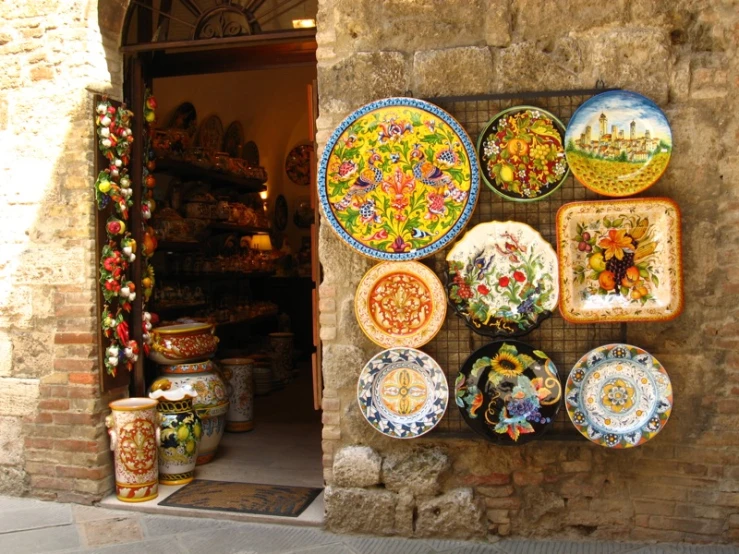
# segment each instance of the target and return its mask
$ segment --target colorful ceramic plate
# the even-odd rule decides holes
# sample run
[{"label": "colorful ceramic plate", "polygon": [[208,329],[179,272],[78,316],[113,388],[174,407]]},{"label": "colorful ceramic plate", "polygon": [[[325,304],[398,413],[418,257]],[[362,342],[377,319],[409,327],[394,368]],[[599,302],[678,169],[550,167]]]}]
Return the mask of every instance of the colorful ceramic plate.
[{"label": "colorful ceramic plate", "polygon": [[417,349],[399,347],[382,351],[371,359],[362,370],[358,384],[358,400],[362,413],[369,423],[379,432],[391,437],[404,439],[415,438],[428,432],[436,426],[446,411],[448,400],[448,386],[444,373],[434,359]]},{"label": "colorful ceramic plate", "polygon": [[550,315],[557,304],[559,296],[557,280],[557,256],[551,245],[534,229],[523,223],[510,221],[506,222],[493,221],[479,224],[465,234],[447,254],[447,289],[450,302],[458,314],[473,330],[482,335],[507,337],[523,335],[535,328]]},{"label": "colorful ceramic plate", "polygon": [[681,228],[679,208],[673,201],[665,198],[638,199],[569,203],[559,209],[556,222],[561,294],[560,310],[564,318],[571,322],[582,323],[670,320],[678,316],[683,308],[683,288],[681,254]]},{"label": "colorful ceramic plate", "polygon": [[444,322],[446,314],[446,296],[443,286],[434,272],[420,262],[383,262],[372,267],[361,280],[355,294],[355,313],[361,328],[370,340],[383,347],[405,346],[417,348],[426,344],[437,334]]},{"label": "colorful ceramic plate", "polygon": [[243,146],[244,140],[243,128],[240,122],[234,120],[228,127],[225,133],[223,141],[223,151],[228,153],[233,158],[239,157],[239,155]]},{"label": "colorful ceramic plate", "polygon": [[481,162],[482,175],[488,187],[505,199],[517,201],[530,201],[542,199],[554,192],[568,176],[568,167],[565,159],[564,142],[565,128],[561,122],[552,114],[540,108],[529,106],[517,106],[499,113],[486,124],[478,139],[477,152]]},{"label": "colorful ceramic plate", "polygon": [[475,351],[463,364],[455,382],[455,400],[463,417],[470,427],[488,440],[503,445],[523,444],[540,437],[549,428],[560,408],[562,389],[556,367],[546,354],[522,342],[508,340],[488,344]]},{"label": "colorful ceramic plate", "polygon": [[311,170],[310,163],[310,159],[313,149],[313,145],[297,145],[289,152],[285,162],[285,172],[293,183],[303,186],[308,186],[310,183]]},{"label": "colorful ceramic plate", "polygon": [[198,136],[199,146],[206,150],[219,151],[223,143],[224,132],[222,123],[219,117],[215,115],[211,115],[201,123]]},{"label": "colorful ceramic plate", "polygon": [[664,427],[670,415],[673,403],[672,387],[668,374],[658,360],[641,348],[625,344],[611,344],[596,348],[581,358],[573,368],[568,378],[565,389],[566,407],[573,424],[584,436],[599,445],[612,448],[627,448],[641,445],[653,437]]},{"label": "colorful ceramic plate", "polygon": [[194,135],[196,128],[197,113],[193,104],[189,102],[184,102],[178,106],[172,115],[166,128],[184,129],[188,131],[190,135]]},{"label": "colorful ceramic plate", "polygon": [[464,227],[472,214],[479,194],[479,178],[476,154],[469,138],[459,123],[443,110],[425,101],[409,98],[390,98],[371,103],[356,111],[343,121],[330,137],[319,164],[318,190],[322,208],[329,224],[346,243],[363,254],[376,259],[393,261],[423,258],[446,246]]},{"label": "colorful ceramic plate", "polygon": [[596,193],[613,197],[630,196],[645,190],[657,181],[664,172],[670,159],[672,148],[672,138],[670,126],[664,114],[655,103],[643,96],[633,92],[617,90],[602,93],[589,99],[577,109],[568,123],[565,139],[567,161],[572,172],[579,182]]}]

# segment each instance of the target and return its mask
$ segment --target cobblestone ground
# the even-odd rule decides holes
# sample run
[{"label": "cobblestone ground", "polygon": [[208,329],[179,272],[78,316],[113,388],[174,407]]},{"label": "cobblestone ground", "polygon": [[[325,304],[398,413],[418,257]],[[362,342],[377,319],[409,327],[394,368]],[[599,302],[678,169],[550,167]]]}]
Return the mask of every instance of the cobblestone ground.
[{"label": "cobblestone ground", "polygon": [[333,534],[317,528],[236,522],[221,520],[149,515],[93,507],[0,496],[0,552],[5,554],[74,553],[78,552],[168,554],[182,553],[237,554],[297,553],[310,554],[566,554],[739,554],[739,548],[727,546],[601,542],[538,541],[513,539],[490,543],[459,541],[416,540]]}]

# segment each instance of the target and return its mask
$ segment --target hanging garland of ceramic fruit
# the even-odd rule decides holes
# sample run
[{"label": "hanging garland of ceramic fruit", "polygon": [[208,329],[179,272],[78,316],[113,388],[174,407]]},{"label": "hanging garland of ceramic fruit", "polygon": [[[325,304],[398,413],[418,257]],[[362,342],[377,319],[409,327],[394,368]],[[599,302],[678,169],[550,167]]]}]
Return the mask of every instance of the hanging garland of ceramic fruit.
[{"label": "hanging garland of ceramic fruit", "polygon": [[153,172],[156,167],[151,139],[156,121],[156,115],[155,110],[157,106],[156,100],[148,89],[145,94],[144,109],[144,146],[143,150],[144,162],[142,177],[143,186],[141,211],[142,215],[143,237],[142,253],[144,257],[142,265],[143,312],[142,323],[142,338],[144,351],[147,356],[150,349],[151,338],[150,334],[153,324],[157,323],[157,316],[146,311],[146,305],[150,299],[155,283],[154,269],[149,260],[156,250],[157,242],[154,229],[147,224],[156,208],[153,190],[156,185],[156,181]]},{"label": "hanging garland of ceramic fruit", "polygon": [[130,372],[138,358],[139,345],[129,337],[129,327],[124,314],[131,312],[133,302],[136,297],[136,286],[126,275],[129,265],[135,260],[136,243],[127,230],[126,222],[129,218],[129,208],[133,206],[131,183],[127,168],[130,162],[129,151],[134,138],[130,126],[133,113],[123,105],[117,108],[104,98],[96,107],[96,120],[99,149],[108,162],[108,167],[98,173],[94,188],[98,209],[102,210],[112,203],[116,215],[111,215],[106,222],[105,228],[108,240],[102,247],[99,280],[104,301],[101,323],[103,334],[110,342],[103,358],[107,373],[115,377],[119,366],[124,365]]}]

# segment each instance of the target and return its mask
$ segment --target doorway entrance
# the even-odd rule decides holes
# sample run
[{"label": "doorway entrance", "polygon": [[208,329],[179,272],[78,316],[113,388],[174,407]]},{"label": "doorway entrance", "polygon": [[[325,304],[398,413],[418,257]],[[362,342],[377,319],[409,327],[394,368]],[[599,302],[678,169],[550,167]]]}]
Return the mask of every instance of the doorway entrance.
[{"label": "doorway entrance", "polygon": [[[214,324],[219,341],[214,364],[224,369],[223,361],[248,358],[254,361],[252,425],[227,427],[211,461],[195,467],[195,480],[322,489],[320,382],[316,351],[315,284],[318,274],[314,221],[315,211],[314,140],[316,64],[314,28],[316,1],[218,1],[152,0],[131,3],[124,30],[127,100],[135,112],[145,90],[155,97],[157,120],[151,133],[150,152],[143,153],[141,160],[154,153],[154,162],[140,168],[156,179],[151,189],[152,217],[141,226],[154,232],[160,245],[147,262],[156,283],[146,308],[160,327],[199,321]],[[158,499],[133,505],[106,498],[103,505],[188,515],[196,509],[161,505],[183,486],[160,486]],[[142,356],[133,374],[131,393],[138,396],[145,394],[161,374],[163,368]],[[323,513],[321,496],[290,523],[320,524]],[[254,519],[250,512],[223,512],[211,506],[197,516]],[[271,373],[256,372],[267,365]]]}]

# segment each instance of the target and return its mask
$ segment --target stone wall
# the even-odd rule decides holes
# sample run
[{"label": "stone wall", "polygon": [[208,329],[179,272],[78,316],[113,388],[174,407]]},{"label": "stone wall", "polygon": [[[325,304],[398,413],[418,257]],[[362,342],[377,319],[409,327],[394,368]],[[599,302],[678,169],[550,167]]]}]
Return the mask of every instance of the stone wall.
[{"label": "stone wall", "polygon": [[325,277],[320,287],[324,380],[324,456],[327,526],[335,530],[419,536],[476,537],[491,535],[526,535],[672,541],[723,542],[739,540],[739,433],[734,425],[739,407],[739,352],[737,246],[739,219],[736,96],[731,90],[739,84],[736,54],[739,24],[735,2],[707,1],[615,0],[611,2],[560,0],[320,0],[318,26],[319,154],[332,131],[347,114],[367,102],[392,95],[432,96],[590,88],[601,78],[608,86],[632,89],[653,98],[666,112],[674,133],[674,154],[666,175],[648,194],[670,196],[683,210],[685,312],[671,323],[629,325],[628,340],[651,351],[668,368],[675,389],[675,407],[669,424],[656,440],[631,451],[610,451],[588,443],[545,442],[514,448],[497,448],[482,440],[445,439],[433,435],[412,441],[391,440],[377,433],[363,420],[356,402],[356,380],[363,365],[379,349],[366,340],[356,322],[352,306],[354,289],[372,263],[349,250],[324,223],[320,230],[320,256]]},{"label": "stone wall", "polygon": [[97,2],[85,0],[24,0],[0,3],[0,131],[0,345],[0,494],[30,494],[46,498],[86,502],[93,501],[112,489],[111,457],[102,419],[109,399],[99,395],[96,341],[95,293],[98,256],[94,246],[93,160],[95,140],[92,118],[93,93],[110,93],[112,97],[121,98],[122,72],[116,32],[104,37],[100,31]]}]

